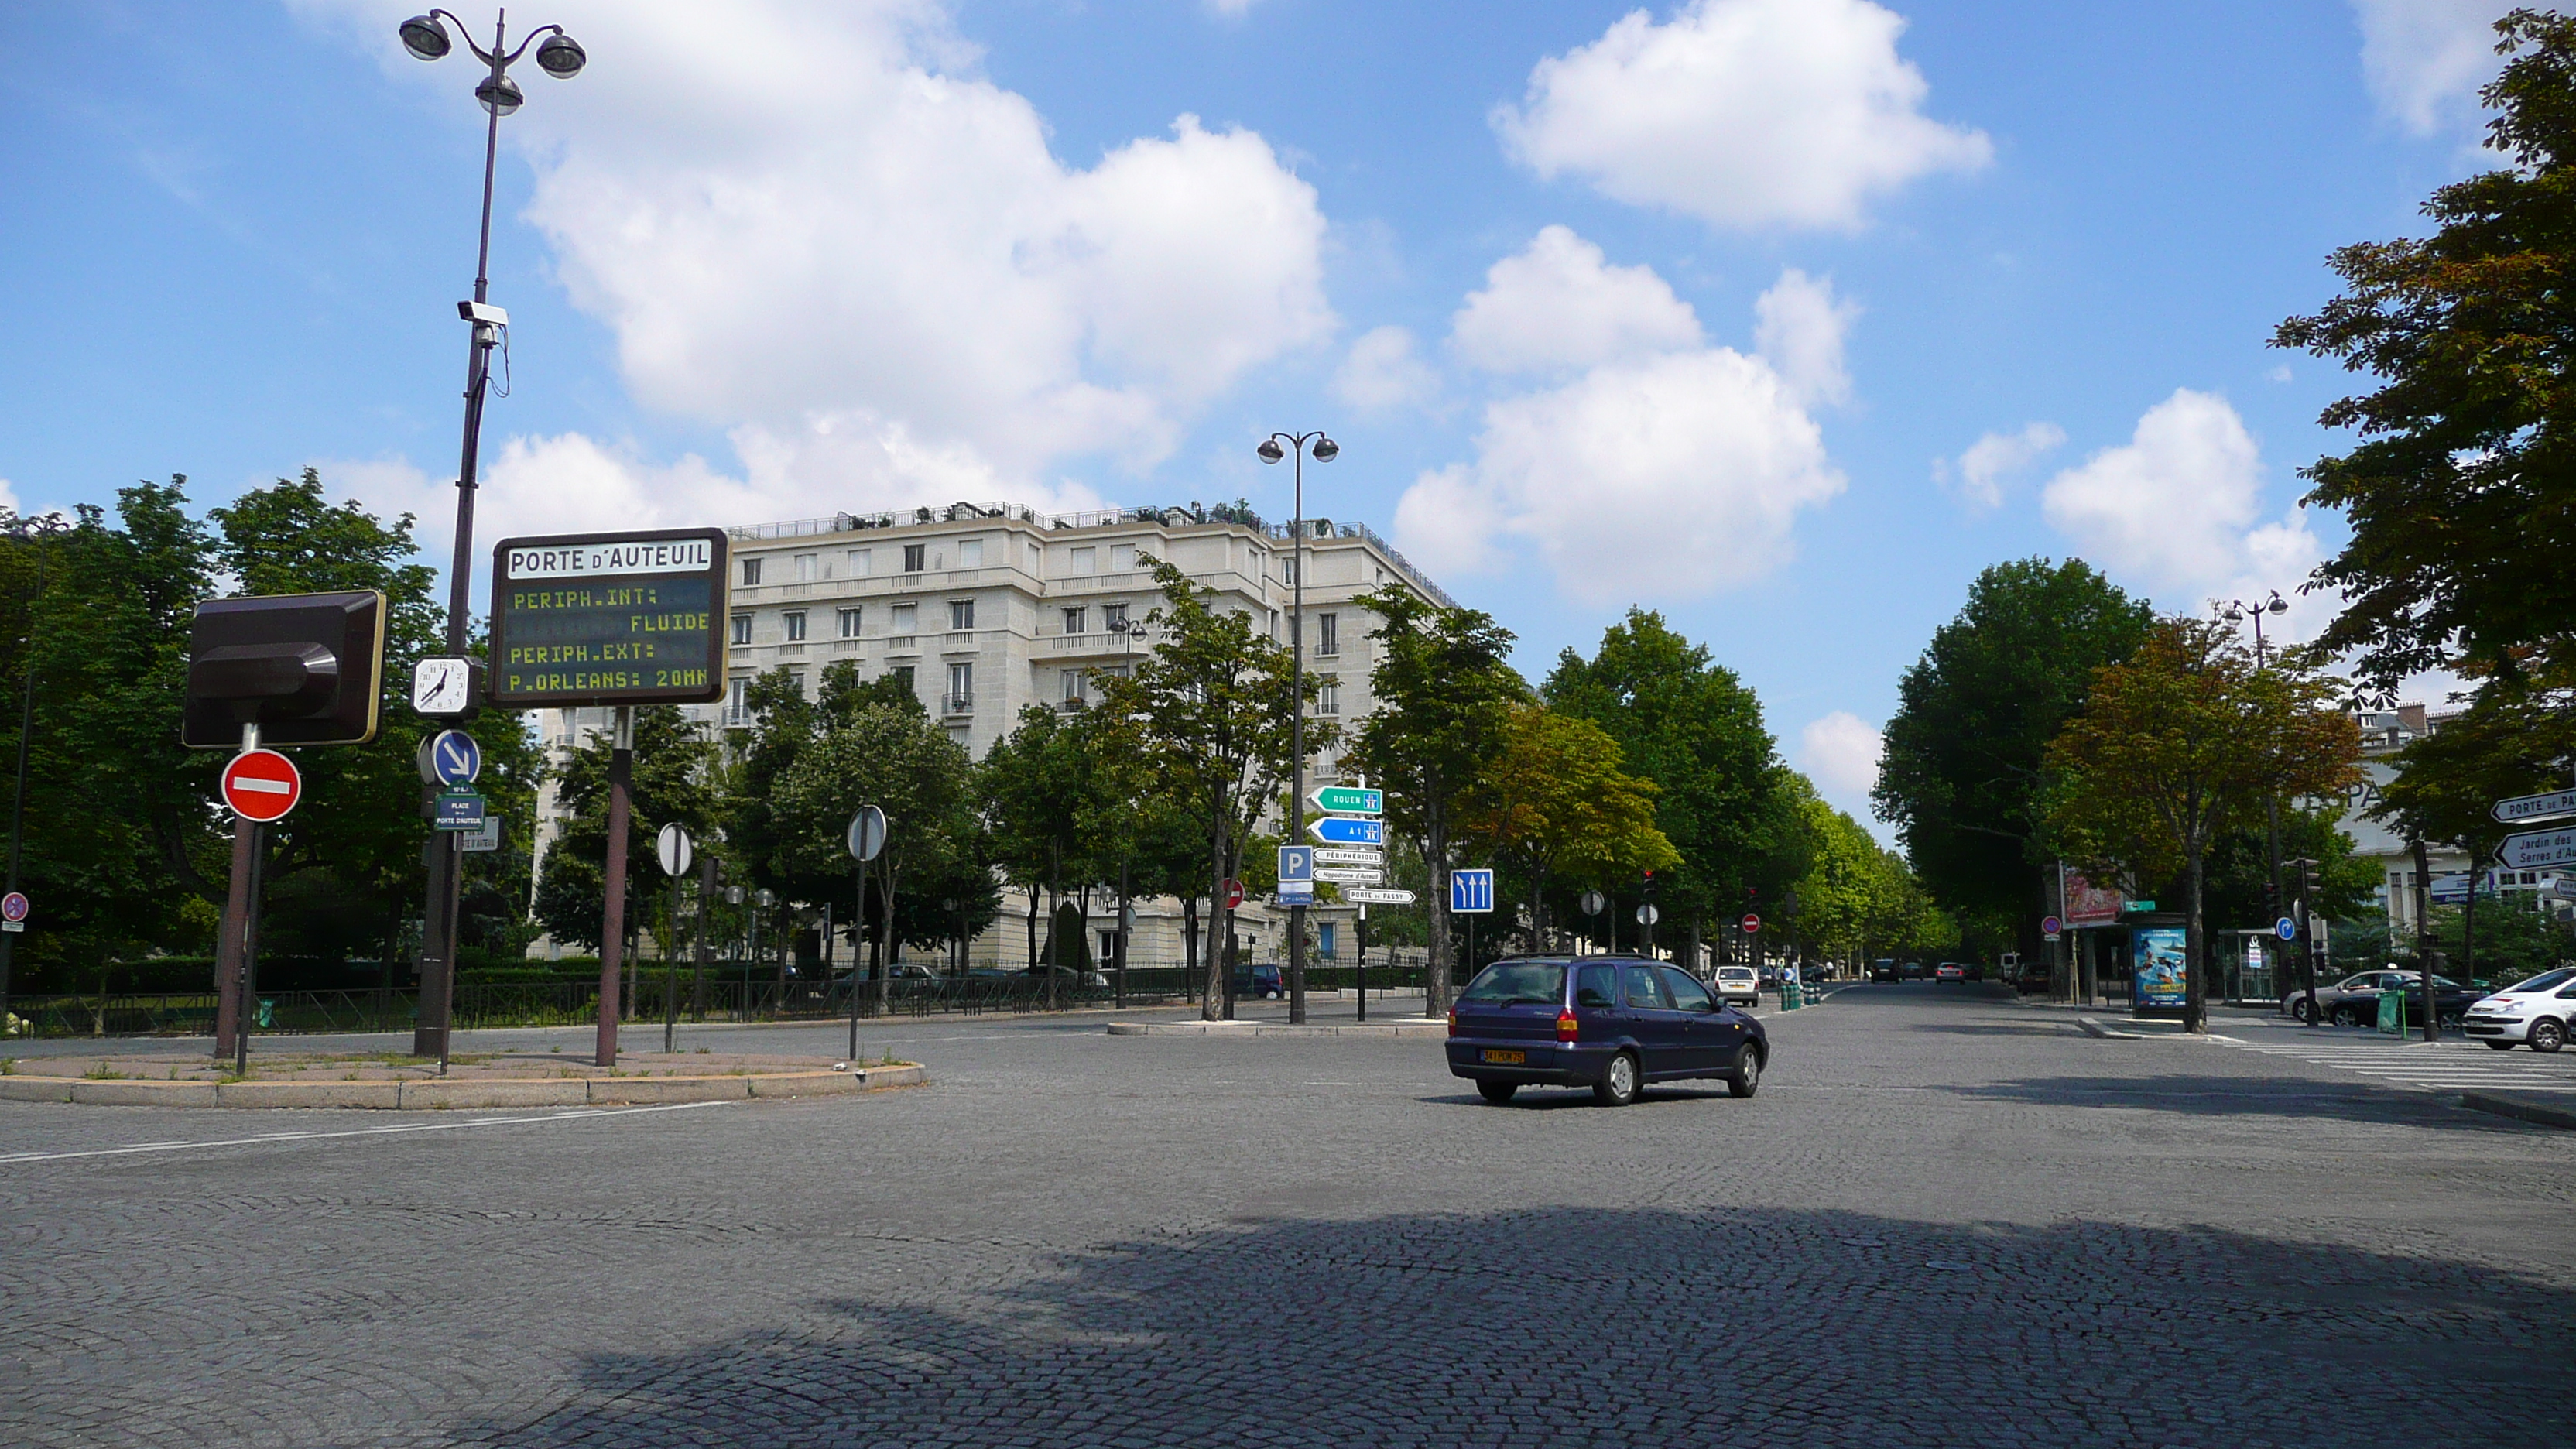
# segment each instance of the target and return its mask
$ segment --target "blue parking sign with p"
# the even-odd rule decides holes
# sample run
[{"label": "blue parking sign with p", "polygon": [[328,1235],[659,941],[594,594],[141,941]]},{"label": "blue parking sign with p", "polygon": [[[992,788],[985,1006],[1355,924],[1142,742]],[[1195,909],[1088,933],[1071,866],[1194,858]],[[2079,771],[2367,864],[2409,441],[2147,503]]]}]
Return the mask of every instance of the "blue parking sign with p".
[{"label": "blue parking sign with p", "polygon": [[1454,913],[1488,913],[1494,910],[1494,872],[1490,869],[1458,869],[1450,873],[1450,910]]}]

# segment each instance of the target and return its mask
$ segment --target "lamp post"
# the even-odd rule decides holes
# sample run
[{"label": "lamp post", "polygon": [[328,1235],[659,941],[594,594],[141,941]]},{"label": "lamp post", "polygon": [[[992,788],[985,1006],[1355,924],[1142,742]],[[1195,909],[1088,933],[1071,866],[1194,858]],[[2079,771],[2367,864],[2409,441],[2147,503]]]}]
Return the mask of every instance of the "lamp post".
[{"label": "lamp post", "polygon": [[[2265,614],[2280,615],[2287,611],[2288,603],[2273,589],[2265,601],[2251,605],[2240,600],[2231,601],[2223,607],[2222,616],[2229,623],[2240,623],[2250,616],[2254,629],[2258,669],[2269,668],[2262,625]],[[2282,907],[2281,868],[2277,806],[2277,794],[2267,795],[2267,862],[2269,885],[2268,903],[2278,916]]]},{"label": "lamp post", "polygon": [[[1318,430],[1300,434],[1274,433],[1257,447],[1257,455],[1269,465],[1287,458],[1294,458],[1292,569],[1292,737],[1291,842],[1303,842],[1305,829],[1303,785],[1303,558],[1305,531],[1302,507],[1302,464],[1309,452],[1321,464],[1338,456],[1339,446]],[[1305,904],[1293,902],[1290,908],[1290,1023],[1303,1024],[1308,1020],[1304,970]],[[1230,981],[1232,964],[1227,965]]]},{"label": "lamp post", "polygon": [[[488,304],[488,259],[498,121],[522,106],[525,96],[507,72],[542,34],[534,55],[540,70],[565,80],[582,70],[587,53],[558,26],[537,27],[512,50],[507,43],[506,11],[497,12],[489,51],[477,44],[465,22],[442,8],[403,21],[397,31],[406,50],[420,61],[437,61],[452,50],[449,24],[488,73],[473,92],[488,115],[477,267],[472,301],[458,304],[459,316],[469,323],[469,353],[445,644],[449,656],[464,658],[468,639],[473,520],[481,420],[488,386],[490,351],[501,344],[507,313]],[[430,850],[418,1021],[412,1053],[446,1057],[461,877],[460,835],[439,831]],[[601,1046],[613,1061],[613,1037]]]}]

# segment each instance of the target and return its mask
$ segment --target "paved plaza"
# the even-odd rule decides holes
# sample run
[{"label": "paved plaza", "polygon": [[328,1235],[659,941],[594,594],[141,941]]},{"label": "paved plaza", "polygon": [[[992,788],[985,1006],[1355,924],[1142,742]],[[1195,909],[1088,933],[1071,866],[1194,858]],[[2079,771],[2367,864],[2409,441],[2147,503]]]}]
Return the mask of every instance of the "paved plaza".
[{"label": "paved plaza", "polygon": [[[1758,1099],[1736,1102],[1715,1082],[1657,1091],[1625,1111],[1550,1091],[1492,1108],[1447,1074],[1436,1039],[1348,1036],[1259,1039],[1108,1035],[1103,1015],[870,1023],[863,1049],[924,1062],[933,1085],[854,1098],[558,1113],[247,1112],[0,1103],[0,1443],[15,1445],[2036,1445],[2544,1445],[2576,1431],[2563,1369],[2576,1361],[2576,1134],[2459,1109],[2452,1098],[2285,1053],[2174,1039],[2100,1040],[1988,987],[1857,986],[1770,1024],[1777,1053]],[[685,1029],[682,1048],[836,1056],[842,1027]],[[578,1045],[581,1032],[478,1037],[477,1046]]]}]

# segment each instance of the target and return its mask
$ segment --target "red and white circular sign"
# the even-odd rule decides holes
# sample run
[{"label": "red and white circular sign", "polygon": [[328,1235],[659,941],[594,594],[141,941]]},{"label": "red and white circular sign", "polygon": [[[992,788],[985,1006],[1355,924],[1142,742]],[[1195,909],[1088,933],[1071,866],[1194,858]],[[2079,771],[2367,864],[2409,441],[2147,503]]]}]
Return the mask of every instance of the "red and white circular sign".
[{"label": "red and white circular sign", "polygon": [[224,770],[221,789],[226,803],[243,818],[262,823],[271,822],[285,817],[299,801],[302,787],[299,771],[283,754],[260,748],[236,755]]},{"label": "red and white circular sign", "polygon": [[1758,914],[1748,913],[1741,919],[1741,930],[1747,934],[1759,934],[1762,924],[1761,919]]}]

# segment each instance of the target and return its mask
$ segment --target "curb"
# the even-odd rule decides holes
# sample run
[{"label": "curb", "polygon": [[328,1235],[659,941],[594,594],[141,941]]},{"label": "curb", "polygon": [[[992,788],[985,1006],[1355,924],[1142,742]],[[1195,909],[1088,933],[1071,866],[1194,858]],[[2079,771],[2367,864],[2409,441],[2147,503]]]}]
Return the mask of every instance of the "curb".
[{"label": "curb", "polygon": [[2519,1102],[2478,1092],[2462,1093],[2458,1104],[2464,1108],[2560,1129],[2576,1130],[2576,1111]]},{"label": "curb", "polygon": [[1447,1036],[1446,1018],[1406,1018],[1384,1023],[1316,1024],[1294,1025],[1239,1021],[1197,1021],[1172,1023],[1114,1022],[1107,1024],[1107,1034],[1115,1036],[1188,1036],[1242,1039],[1285,1037],[1370,1036],[1380,1037]]},{"label": "curb", "polygon": [[2123,1040],[2146,1040],[2144,1034],[2114,1030],[2089,1017],[2078,1017],[2075,1024],[2088,1036],[2098,1039]]},{"label": "curb", "polygon": [[924,1067],[910,1064],[839,1071],[672,1077],[212,1083],[16,1076],[0,1077],[0,1100],[127,1106],[419,1110],[604,1105],[650,1105],[846,1094],[925,1084]]}]

